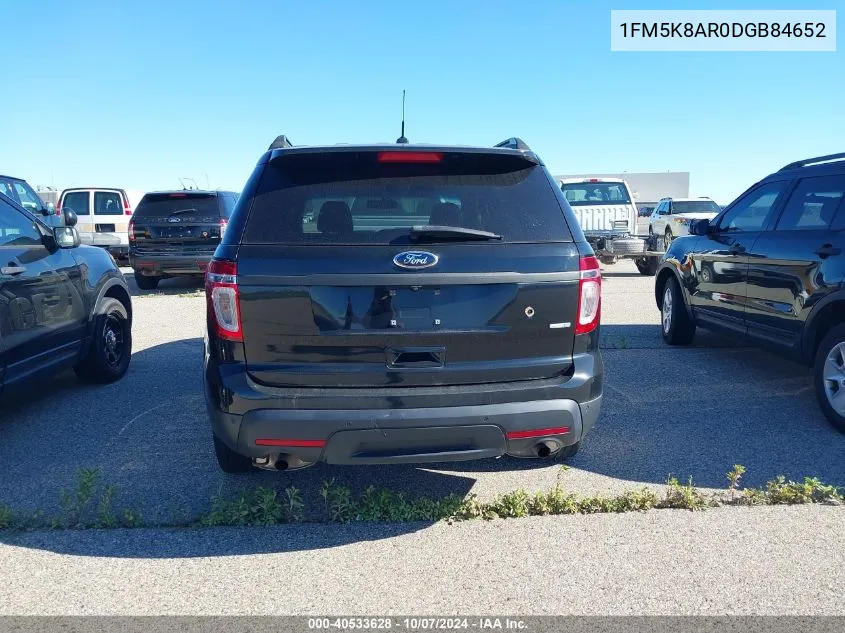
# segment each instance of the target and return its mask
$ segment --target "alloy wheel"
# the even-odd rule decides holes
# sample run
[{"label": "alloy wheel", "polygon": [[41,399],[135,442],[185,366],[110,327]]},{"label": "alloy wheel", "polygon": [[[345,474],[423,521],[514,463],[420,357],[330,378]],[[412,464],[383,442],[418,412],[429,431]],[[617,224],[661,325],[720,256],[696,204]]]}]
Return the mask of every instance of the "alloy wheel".
[{"label": "alloy wheel", "polygon": [[662,308],[662,325],[664,333],[668,335],[671,327],[672,321],[673,296],[671,283],[667,283],[664,293]]}]

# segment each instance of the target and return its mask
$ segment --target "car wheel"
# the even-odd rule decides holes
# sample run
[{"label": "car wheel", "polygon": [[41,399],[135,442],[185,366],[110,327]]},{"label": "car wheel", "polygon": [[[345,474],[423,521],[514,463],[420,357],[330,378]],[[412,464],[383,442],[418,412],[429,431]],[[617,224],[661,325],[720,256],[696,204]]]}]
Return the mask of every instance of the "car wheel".
[{"label": "car wheel", "polygon": [[237,474],[251,472],[253,469],[252,460],[230,449],[224,442],[215,435],[213,437],[215,454],[219,467],[224,473],[231,474]]},{"label": "car wheel", "polygon": [[85,382],[105,384],[113,382],[123,377],[127,370],[131,359],[131,326],[125,306],[114,298],[104,298],[98,309],[94,323],[92,340],[89,349],[83,358],[74,368],[76,375]]},{"label": "car wheel", "polygon": [[160,280],[160,278],[156,276],[146,276],[135,272],[134,278],[137,285],[139,289],[144,290],[153,290],[157,288]]},{"label": "car wheel", "polygon": [[669,249],[673,241],[673,235],[670,228],[669,230],[667,227],[664,238],[665,251]]},{"label": "car wheel", "polygon": [[814,366],[814,379],[817,397],[822,410],[830,423],[841,433],[845,433],[845,324],[840,324],[832,329],[825,337],[817,350]]},{"label": "car wheel", "polygon": [[665,284],[663,290],[663,300],[661,308],[661,331],[665,342],[671,345],[688,345],[693,339],[695,332],[695,325],[687,312],[679,283],[675,277],[670,277]]},{"label": "car wheel", "polygon": [[657,271],[659,261],[657,257],[643,257],[635,260],[635,264],[640,274],[647,276],[654,276]]},{"label": "car wheel", "polygon": [[713,280],[713,275],[711,269],[708,265],[703,264],[701,268],[700,275],[701,281],[704,283],[711,283]]}]

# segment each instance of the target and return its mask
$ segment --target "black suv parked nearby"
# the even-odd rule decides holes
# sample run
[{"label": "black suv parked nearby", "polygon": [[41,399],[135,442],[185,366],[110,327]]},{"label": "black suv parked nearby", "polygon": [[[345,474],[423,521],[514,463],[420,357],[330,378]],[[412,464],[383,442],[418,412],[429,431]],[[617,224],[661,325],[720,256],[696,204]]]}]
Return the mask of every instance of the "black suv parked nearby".
[{"label": "black suv parked nearby", "polygon": [[294,147],[281,136],[261,158],[240,198],[207,275],[208,321],[204,383],[218,461],[225,472],[240,472],[255,466],[271,469],[300,468],[319,461],[337,464],[419,463],[512,455],[522,457],[572,456],[598,416],[602,393],[602,362],[598,344],[601,279],[598,263],[561,191],[538,157],[519,139],[510,139],[491,149],[410,145]]},{"label": "black suv parked nearby", "polygon": [[52,203],[45,203],[35,190],[24,179],[0,175],[0,193],[32,214],[36,216],[49,227],[64,226],[63,217],[57,213]]},{"label": "black suv parked nearby", "polygon": [[133,269],[138,287],[144,290],[154,290],[161,279],[179,276],[194,276],[201,278],[226,229],[228,221],[238,197],[237,193],[226,191],[181,190],[147,193],[140,201],[129,224],[129,246],[130,264]]},{"label": "black suv parked nearby", "polygon": [[130,362],[132,309],[128,287],[112,257],[102,249],[81,245],[75,226],[77,218],[72,211],[66,212],[62,226],[51,229],[22,207],[0,196],[0,337],[0,390],[5,394],[28,381],[73,367],[81,380],[103,384],[120,379],[126,372]]},{"label": "black suv parked nearby", "polygon": [[755,344],[813,367],[816,394],[826,416],[837,429],[845,433],[845,255],[845,153],[798,161],[788,165],[751,187],[712,220],[699,220],[690,226],[690,236],[676,240],[666,254],[656,278],[656,302],[662,313],[663,338],[671,345],[690,344],[697,326],[740,335]]}]

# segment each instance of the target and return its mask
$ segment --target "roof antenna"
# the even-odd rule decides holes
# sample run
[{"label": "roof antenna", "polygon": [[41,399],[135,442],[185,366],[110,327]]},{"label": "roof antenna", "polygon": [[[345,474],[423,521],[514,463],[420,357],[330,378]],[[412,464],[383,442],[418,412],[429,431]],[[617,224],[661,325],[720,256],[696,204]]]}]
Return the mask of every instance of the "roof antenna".
[{"label": "roof antenna", "polygon": [[401,134],[400,138],[397,139],[396,144],[408,144],[409,142],[405,135],[405,90],[403,90],[402,105],[402,113]]}]

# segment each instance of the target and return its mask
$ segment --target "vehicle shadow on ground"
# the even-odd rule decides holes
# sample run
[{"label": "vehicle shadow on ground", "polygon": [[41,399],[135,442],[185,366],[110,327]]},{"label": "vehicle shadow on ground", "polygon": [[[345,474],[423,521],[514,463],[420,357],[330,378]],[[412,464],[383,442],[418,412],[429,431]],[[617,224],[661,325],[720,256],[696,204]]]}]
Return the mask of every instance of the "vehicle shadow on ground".
[{"label": "vehicle shadow on ground", "polygon": [[127,272],[124,269],[123,274],[129,288],[130,294],[133,297],[176,296],[183,295],[191,297],[196,296],[202,296],[204,292],[204,281],[201,276],[193,277],[180,277],[161,280],[157,288],[153,290],[143,290],[139,289],[134,279],[134,275],[131,271]]},{"label": "vehicle shadow on ground", "polygon": [[[214,496],[233,497],[246,487],[272,487],[281,494],[292,485],[300,491],[310,519],[320,521],[327,517],[320,490],[326,480],[359,494],[370,486],[402,493],[407,497],[438,499],[450,494],[465,496],[480,484],[487,495],[522,487],[531,491],[554,484],[559,462],[508,458],[419,466],[342,467],[319,464],[303,471],[226,476],[215,463],[201,384],[202,341],[194,337],[151,347],[134,353],[128,375],[116,384],[92,387],[79,385],[69,372],[23,397],[2,402],[0,458],[5,474],[0,480],[0,502],[22,513],[44,512],[46,517],[61,516],[60,489],[73,490],[79,468],[99,468],[103,484],[115,486],[114,511],[137,511],[147,524],[183,525],[210,511]],[[665,483],[669,474],[707,488],[725,487],[725,473],[734,463],[747,466],[746,485],[760,485],[779,474],[795,478],[812,475],[832,484],[845,485],[845,437],[832,429],[817,408],[807,369],[703,333],[691,348],[668,348],[660,341],[659,326],[606,326],[603,334],[643,341],[640,347],[604,349],[605,392],[601,416],[561,480],[568,491],[581,493]],[[312,524],[299,528],[297,539],[253,540],[248,536],[204,545],[176,531],[163,542],[146,542],[141,532],[114,532],[114,538],[79,538],[79,532],[52,532],[48,535],[0,532],[0,542],[81,555],[143,557],[214,556],[336,546],[364,538],[388,538],[424,529],[429,523],[407,523],[360,529]],[[185,538],[184,552],[172,544]]]},{"label": "vehicle shadow on ground", "polygon": [[[0,462],[6,475],[0,479],[0,506],[7,505],[21,518],[41,512],[43,525],[67,515],[61,504],[62,490],[76,494],[79,469],[98,468],[101,482],[88,507],[88,517],[96,522],[101,494],[107,486],[114,486],[113,511],[119,522],[127,509],[141,518],[144,525],[189,525],[210,511],[215,497],[234,499],[241,491],[262,486],[276,489],[281,497],[290,485],[299,490],[306,509],[306,521],[327,521],[325,502],[319,492],[325,481],[347,488],[357,496],[369,486],[401,492],[410,498],[440,499],[451,493],[464,498],[476,483],[473,477],[400,465],[371,468],[350,468],[321,465],[291,473],[257,471],[243,475],[224,475],[215,462],[201,383],[202,340],[197,338],[171,342],[135,352],[128,374],[120,382],[101,386],[81,385],[70,371],[51,379],[48,389],[42,384],[0,402],[3,413],[0,423]],[[76,555],[136,557],[213,556],[332,547],[364,539],[393,537],[427,528],[432,522],[401,523],[357,531],[343,526],[308,522],[301,528],[298,539],[257,545],[248,538],[216,545],[194,542],[193,550],[173,548],[174,536],[165,542],[151,542],[134,530],[113,530],[114,538],[94,539],[80,538],[80,531],[17,532],[0,530],[0,542]],[[191,535],[201,528],[181,531]]]}]

